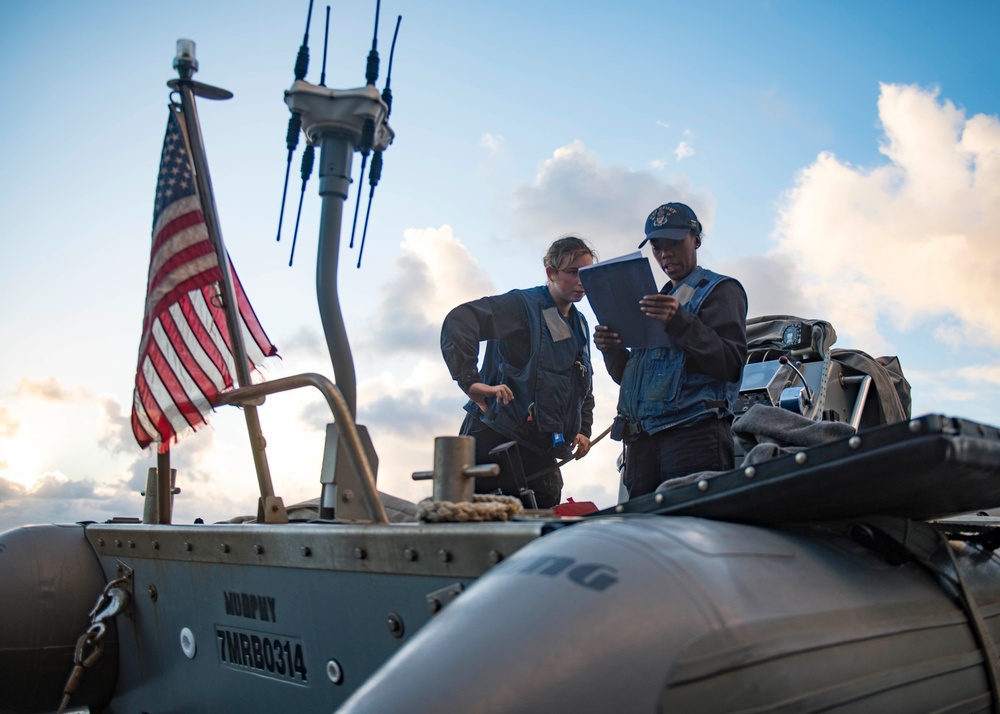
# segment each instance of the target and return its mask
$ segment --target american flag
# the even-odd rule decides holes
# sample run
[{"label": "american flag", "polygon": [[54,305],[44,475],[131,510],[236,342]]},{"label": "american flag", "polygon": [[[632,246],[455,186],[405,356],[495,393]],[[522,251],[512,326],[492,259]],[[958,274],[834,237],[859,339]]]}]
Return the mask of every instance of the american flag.
[{"label": "american flag", "polygon": [[[142,449],[157,441],[160,451],[206,423],[216,396],[234,385],[235,364],[219,286],[222,274],[214,247],[210,241],[194,177],[188,142],[182,127],[179,106],[171,105],[161,159],[153,219],[152,244],[145,309],[132,410],[132,429],[138,443]],[[257,369],[267,357],[277,355],[277,350],[264,333],[230,261],[228,266],[234,286],[250,369]]]}]

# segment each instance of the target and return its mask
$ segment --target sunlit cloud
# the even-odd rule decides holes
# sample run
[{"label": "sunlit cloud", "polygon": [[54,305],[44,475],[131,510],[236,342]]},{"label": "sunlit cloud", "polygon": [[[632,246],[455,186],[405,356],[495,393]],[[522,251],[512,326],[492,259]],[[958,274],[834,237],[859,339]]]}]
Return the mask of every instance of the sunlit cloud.
[{"label": "sunlit cloud", "polygon": [[31,487],[0,477],[0,531],[25,523],[72,522],[81,519],[109,518],[113,515],[121,515],[122,511],[114,512],[105,508],[111,505],[110,497],[97,493],[95,481],[87,479],[78,480],[70,478],[59,472],[48,472],[41,475]]},{"label": "sunlit cloud", "polygon": [[112,453],[136,453],[137,445],[131,427],[131,412],[126,412],[116,398],[110,395],[101,395],[98,399],[101,415],[98,445]]},{"label": "sunlit cloud", "polygon": [[958,376],[971,383],[986,383],[992,385],[1000,385],[1000,364],[994,364],[990,365],[971,365],[960,368],[957,371]]},{"label": "sunlit cloud", "polygon": [[439,335],[442,322],[447,312],[459,304],[494,292],[493,283],[489,274],[454,235],[451,227],[446,225],[440,228],[412,229],[405,230],[401,251],[394,260],[392,278],[379,286],[380,301],[375,314],[369,347],[388,351],[407,350],[439,357]]},{"label": "sunlit cloud", "polygon": [[0,438],[14,438],[20,429],[20,422],[11,414],[10,410],[4,407],[0,407]]},{"label": "sunlit cloud", "polygon": [[74,481],[59,473],[47,473],[39,478],[26,495],[40,499],[84,499],[97,498],[94,482],[90,480]]},{"label": "sunlit cloud", "polygon": [[709,227],[714,223],[715,199],[709,191],[693,189],[686,178],[679,174],[665,180],[647,171],[635,170],[622,166],[602,166],[596,153],[587,150],[581,141],[577,140],[570,144],[556,149],[551,157],[543,161],[533,183],[518,186],[513,193],[513,210],[517,235],[536,239],[538,235],[555,237],[573,231],[591,239],[601,256],[612,257],[634,251],[640,240],[646,217],[653,208],[667,201],[680,201],[691,205],[704,225]]},{"label": "sunlit cloud", "polygon": [[[733,259],[723,259],[711,267],[715,270],[738,279],[745,289],[748,299],[748,316],[781,315],[793,315],[805,318],[819,317],[823,314],[811,299],[804,295],[799,286],[800,275],[798,267],[790,257],[779,253],[761,256],[743,256]],[[711,246],[713,235],[705,235],[703,246]]]},{"label": "sunlit cloud", "polygon": [[878,321],[885,318],[905,331],[919,326],[953,343],[1000,345],[1000,245],[995,238],[1000,231],[1000,126],[997,117],[978,114],[970,117],[947,100],[939,99],[939,90],[906,85],[882,84],[877,107],[884,135],[880,150],[888,162],[875,168],[850,165],[825,152],[796,176],[795,187],[783,197],[776,232],[780,252],[796,262],[801,280],[800,287],[839,331],[874,352],[888,347],[878,331]]},{"label": "sunlit cloud", "polygon": [[54,377],[39,380],[21,377],[15,392],[15,397],[30,398],[53,402],[79,402],[91,398],[90,392],[84,388],[80,387],[69,388],[64,386]]},{"label": "sunlit cloud", "polygon": [[[914,394],[923,404],[933,404],[936,411],[947,410],[949,403],[959,404],[968,403],[983,397],[982,385],[977,383],[972,373],[961,374],[961,370],[954,372],[933,372],[909,367],[906,371],[906,376],[911,385]],[[923,409],[915,409],[914,414],[922,413]],[[995,389],[994,385],[986,384],[987,388]]]},{"label": "sunlit cloud", "polygon": [[25,486],[19,483],[0,477],[0,503],[14,499],[23,496],[27,490]]}]

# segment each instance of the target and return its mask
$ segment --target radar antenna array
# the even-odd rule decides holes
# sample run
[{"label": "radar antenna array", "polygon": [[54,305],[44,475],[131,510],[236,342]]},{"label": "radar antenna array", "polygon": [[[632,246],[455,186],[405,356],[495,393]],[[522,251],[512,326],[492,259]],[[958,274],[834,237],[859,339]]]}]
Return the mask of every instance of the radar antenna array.
[{"label": "radar antenna array", "polygon": [[[370,187],[364,225],[356,268],[360,268],[375,188],[380,181],[383,164],[382,154],[385,146],[376,146],[376,125],[374,119],[366,118],[362,126],[356,149],[362,156],[360,175],[364,175],[369,155],[373,153],[368,180]],[[298,144],[299,134],[303,129],[302,114],[298,111],[292,111],[286,137],[288,153],[277,236],[280,242],[292,158]],[[293,266],[294,255],[306,187],[313,170],[315,159],[315,144],[308,136],[300,168],[302,181],[288,266]],[[372,45],[367,57],[365,74],[366,86],[374,87],[378,78],[380,62],[377,45],[381,0],[377,0]],[[304,81],[309,59],[308,40],[313,4],[310,0],[305,33],[295,62],[295,82]],[[385,87],[380,96],[387,108],[385,119],[391,114],[392,96],[390,87],[392,66],[395,48],[402,17],[398,15],[392,41]],[[322,68],[319,86],[325,88],[327,55],[329,38],[330,6],[327,4]],[[361,189],[359,183],[352,226],[349,248],[353,248],[360,209]]]},{"label": "radar antenna array", "polygon": [[[360,268],[369,219],[371,205],[375,189],[381,176],[383,150],[375,149],[369,176],[370,189],[363,232],[358,256],[357,268]],[[387,106],[386,121],[391,114],[392,104],[392,96],[390,86],[393,57],[402,15],[398,15],[397,21],[390,50],[390,54],[385,87],[382,93],[382,98]],[[365,168],[362,163],[362,175]],[[358,195],[360,199],[360,187],[359,187]],[[355,218],[356,222],[357,211],[356,207]],[[353,244],[353,230],[352,232],[352,246]]]},{"label": "radar antenna array", "polygon": [[[377,48],[377,40],[380,11],[380,0],[377,0],[372,46],[367,58],[366,71],[366,86],[374,86],[377,80],[380,63]],[[375,128],[374,121],[369,118],[364,123],[361,136],[361,140],[358,149],[362,155],[362,159],[359,176],[363,176],[366,168],[368,157],[375,140]],[[361,196],[360,184],[359,184],[354,215],[352,222],[352,228],[349,248],[353,248]],[[360,268],[360,257],[358,265]]]},{"label": "radar antenna array", "polygon": [[[301,117],[299,113],[292,111],[286,135],[286,144],[288,152],[285,178],[276,240],[280,242],[290,169],[294,152],[297,147],[301,128]],[[303,80],[307,72],[309,61],[308,38],[313,5],[313,0],[310,0],[306,26],[302,43],[299,48],[294,68],[294,76],[296,81]]]},{"label": "radar antenna array", "polygon": [[[297,241],[297,235],[300,222],[302,205],[307,184],[312,172],[314,163],[315,146],[308,141],[303,154],[300,170],[302,181],[294,231],[292,245],[290,250],[289,267],[293,264],[295,248]],[[330,6],[327,4],[324,37],[323,59],[321,67],[321,76],[319,86],[325,86],[326,67],[329,33]],[[312,0],[310,0],[310,16],[311,14],[311,6]],[[305,79],[298,77],[296,74],[296,79]]]}]

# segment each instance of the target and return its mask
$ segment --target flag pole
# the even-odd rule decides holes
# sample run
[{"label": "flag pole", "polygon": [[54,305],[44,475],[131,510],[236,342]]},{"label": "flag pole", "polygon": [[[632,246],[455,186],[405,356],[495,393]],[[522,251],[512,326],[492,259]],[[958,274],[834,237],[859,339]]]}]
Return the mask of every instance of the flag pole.
[{"label": "flag pole", "polygon": [[169,445],[157,452],[156,500],[157,506],[156,523],[161,524],[170,524],[172,520],[172,494],[173,486],[171,476]]},{"label": "flag pole", "polygon": [[[196,182],[209,237],[213,245],[222,274],[220,285],[235,364],[237,387],[251,386],[249,362],[243,338],[237,302],[231,276],[230,264],[223,240],[197,113],[195,94],[210,99],[227,99],[232,97],[230,92],[195,81],[191,78],[198,68],[194,53],[194,41],[178,40],[174,68],[178,70],[181,79],[168,81],[168,85],[180,94],[183,117],[196,176]],[[265,446],[256,405],[244,405],[243,410],[247,425],[260,493],[258,509],[258,521],[273,523],[287,522],[287,513],[280,498],[275,496],[265,450]]]}]

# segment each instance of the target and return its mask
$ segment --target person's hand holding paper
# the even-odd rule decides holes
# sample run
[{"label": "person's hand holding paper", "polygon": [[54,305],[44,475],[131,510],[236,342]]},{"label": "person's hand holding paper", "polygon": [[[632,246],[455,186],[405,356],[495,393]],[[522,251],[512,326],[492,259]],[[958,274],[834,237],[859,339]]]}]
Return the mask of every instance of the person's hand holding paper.
[{"label": "person's hand holding paper", "polygon": [[671,295],[659,294],[645,295],[640,301],[639,308],[644,315],[665,324],[669,322],[677,312],[680,306],[677,298]]},{"label": "person's hand holding paper", "polygon": [[[587,297],[599,323],[595,333],[595,345],[601,350],[617,347],[666,347],[668,340],[662,325],[677,311],[677,300],[658,293],[649,262],[639,251],[582,268],[579,272]],[[672,312],[660,298],[668,298],[674,306]],[[649,312],[640,306],[645,299],[649,301]]]}]

